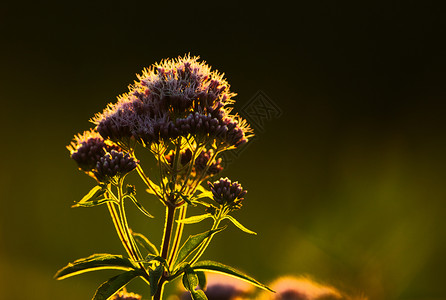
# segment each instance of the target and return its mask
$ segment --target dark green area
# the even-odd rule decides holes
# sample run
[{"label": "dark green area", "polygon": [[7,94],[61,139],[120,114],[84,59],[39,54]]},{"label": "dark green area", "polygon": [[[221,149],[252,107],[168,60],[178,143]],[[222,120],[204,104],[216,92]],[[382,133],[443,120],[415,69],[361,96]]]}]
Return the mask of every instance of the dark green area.
[{"label": "dark green area", "polygon": [[[234,266],[266,284],[284,274],[307,274],[345,290],[362,292],[372,299],[445,299],[446,203],[445,173],[446,167],[446,63],[444,11],[432,2],[372,2],[306,1],[287,7],[280,3],[258,2],[253,5],[218,3],[203,6],[193,3],[168,6],[162,2],[50,2],[10,1],[0,6],[0,126],[1,130],[0,217],[0,289],[4,299],[91,299],[96,288],[107,278],[120,274],[113,271],[94,272],[60,281],[53,280],[54,273],[70,261],[96,253],[124,254],[105,206],[71,209],[95,184],[78,170],[65,148],[74,134],[89,128],[89,119],[127,89],[142,69],[161,59],[186,54],[199,55],[228,78],[240,109],[261,89],[284,113],[279,117],[266,120],[254,139],[222,175],[238,181],[248,190],[242,209],[233,216],[258,235],[248,235],[234,226],[215,236],[203,258]],[[164,214],[161,204],[152,195],[144,195],[144,186],[133,173],[126,180],[137,187],[138,200],[155,218],[149,219],[127,201],[130,225],[135,232],[140,232],[159,247]],[[196,224],[186,225],[184,237],[208,230],[212,224],[210,219]],[[135,279],[128,287],[130,291],[150,293]],[[148,174],[157,170],[149,163],[144,171]],[[203,210],[192,208],[187,213],[204,214]]]}]

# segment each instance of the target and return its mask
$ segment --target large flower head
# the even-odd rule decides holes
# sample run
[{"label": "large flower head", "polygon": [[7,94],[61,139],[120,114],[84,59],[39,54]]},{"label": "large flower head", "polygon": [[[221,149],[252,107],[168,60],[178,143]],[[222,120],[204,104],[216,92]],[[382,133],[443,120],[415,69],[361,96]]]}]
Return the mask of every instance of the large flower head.
[{"label": "large flower head", "polygon": [[103,138],[112,140],[125,148],[130,146],[131,141],[136,141],[145,145],[167,142],[180,136],[192,136],[198,141],[213,144],[217,147],[234,148],[245,143],[251,132],[249,125],[238,116],[230,114],[231,110],[230,105],[234,103],[234,93],[230,92],[229,85],[220,73],[214,71],[204,62],[199,62],[197,57],[192,57],[188,55],[174,59],[167,59],[144,70],[135,83],[129,86],[129,92],[119,97],[117,103],[111,104],[101,113],[96,115],[92,121],[97,125],[97,129]]}]

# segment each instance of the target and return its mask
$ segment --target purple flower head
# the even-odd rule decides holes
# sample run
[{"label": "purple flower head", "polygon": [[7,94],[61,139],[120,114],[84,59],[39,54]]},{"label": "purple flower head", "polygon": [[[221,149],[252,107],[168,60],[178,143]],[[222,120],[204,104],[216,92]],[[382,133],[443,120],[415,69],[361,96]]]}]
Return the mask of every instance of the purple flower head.
[{"label": "purple flower head", "polygon": [[332,287],[322,285],[304,277],[292,277],[288,276],[286,277],[282,277],[278,279],[271,284],[271,288],[277,292],[275,294],[271,293],[267,293],[262,299],[275,300],[317,300],[328,299],[332,300],[339,299],[344,299],[340,292],[336,289]]},{"label": "purple flower head", "polygon": [[232,182],[227,178],[222,178],[212,183],[208,182],[211,189],[212,195],[213,193],[213,198],[218,204],[223,205],[227,205],[233,209],[237,209],[241,207],[241,202],[247,191],[243,189],[241,185],[237,182]]},{"label": "purple flower head", "polygon": [[96,169],[93,173],[99,182],[103,182],[116,181],[117,177],[122,177],[136,168],[137,162],[127,153],[111,150],[99,159],[96,165]]},{"label": "purple flower head", "polygon": [[[119,97],[117,103],[108,105],[104,111],[96,115],[91,121],[97,125],[97,130],[104,139],[110,139],[127,149],[132,140],[148,145],[155,143],[167,142],[181,135],[185,136],[189,135],[214,139],[219,137],[226,146],[232,146],[236,147],[246,141],[247,126],[243,125],[238,121],[232,122],[236,116],[229,116],[230,109],[226,106],[235,103],[232,99],[236,94],[229,92],[229,85],[222,75],[213,70],[204,62],[198,62],[199,57],[192,57],[188,55],[174,59],[167,59],[144,70],[135,83],[129,86],[129,92]],[[212,143],[212,140],[204,140]]]},{"label": "purple flower head", "polygon": [[67,148],[70,152],[71,158],[75,160],[81,170],[88,172],[92,171],[96,166],[97,163],[104,154],[109,151],[113,150],[119,150],[119,147],[106,143],[99,133],[94,130],[89,130],[91,131],[86,131],[81,134],[76,135],[70,145],[67,146]]},{"label": "purple flower head", "polygon": [[[206,167],[209,161],[214,154],[213,148],[208,150],[203,150],[198,156],[195,161],[195,167],[197,172],[202,173]],[[206,175],[211,176],[213,176],[217,174],[223,170],[223,168],[221,164],[222,160],[221,158],[220,158],[215,161],[211,163],[206,173]]]},{"label": "purple flower head", "polygon": [[130,293],[125,290],[123,290],[114,295],[111,299],[112,300],[141,300],[142,298],[143,297],[139,295],[134,293]]}]

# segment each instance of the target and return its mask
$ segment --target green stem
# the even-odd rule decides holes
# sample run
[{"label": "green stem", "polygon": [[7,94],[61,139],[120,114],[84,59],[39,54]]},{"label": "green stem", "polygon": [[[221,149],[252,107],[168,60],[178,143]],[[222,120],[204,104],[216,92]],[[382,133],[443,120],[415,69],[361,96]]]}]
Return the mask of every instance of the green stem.
[{"label": "green stem", "polygon": [[135,260],[139,261],[143,259],[137,247],[129,228],[128,223],[126,216],[124,203],[123,194],[122,190],[123,180],[120,180],[118,184],[118,196],[120,208],[119,210],[121,218],[121,220],[125,235],[130,245],[131,250],[134,255]]},{"label": "green stem", "polygon": [[161,201],[164,203],[164,199],[163,198],[155,188],[154,186],[156,186],[144,173],[140,164],[137,164],[136,170],[144,182],[145,182],[148,187],[159,199]]},{"label": "green stem", "polygon": [[194,182],[191,189],[189,189],[188,194],[192,195],[195,191],[198,186],[204,178],[209,168],[214,161],[219,151],[216,150],[212,156],[207,163],[206,167],[205,168],[202,172],[198,180],[195,181],[197,182]]},{"label": "green stem", "polygon": [[[209,245],[213,236],[209,236],[205,241],[200,247],[199,249],[193,258],[190,262],[190,265],[192,265],[199,260],[199,259],[205,251]],[[221,213],[219,213],[214,221],[214,223],[211,229],[212,230],[213,230],[217,229],[221,221]]]},{"label": "green stem", "polygon": [[108,208],[114,225],[119,238],[125,249],[129,257],[133,258],[133,254],[129,246],[129,244],[125,237],[118,215],[118,213],[113,203],[109,202],[107,202],[107,206]]},{"label": "green stem", "polygon": [[[176,227],[176,229],[172,245],[172,249],[169,256],[168,263],[170,266],[173,261],[174,257],[175,259],[176,252],[181,241],[182,233],[183,233],[184,223],[178,223]],[[186,215],[187,207],[186,203],[185,205],[181,206],[180,208],[179,215],[177,220],[179,221],[184,219]]]},{"label": "green stem", "polygon": [[[161,248],[161,258],[167,259],[169,247],[172,231],[173,226],[176,206],[167,201],[166,210],[166,214],[164,230],[162,243]],[[164,273],[159,282],[158,287],[157,293],[153,297],[154,300],[158,300],[162,299],[163,289],[166,282],[166,274]]]},{"label": "green stem", "polygon": [[164,286],[167,281],[165,277],[163,276],[160,281],[158,287],[157,291],[153,297],[153,300],[161,300],[163,295],[164,287]]}]

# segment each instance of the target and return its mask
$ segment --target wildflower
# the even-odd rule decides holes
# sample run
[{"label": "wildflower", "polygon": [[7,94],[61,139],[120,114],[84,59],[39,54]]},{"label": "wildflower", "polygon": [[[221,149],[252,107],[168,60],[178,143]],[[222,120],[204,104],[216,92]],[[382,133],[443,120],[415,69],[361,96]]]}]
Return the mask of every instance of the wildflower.
[{"label": "wildflower", "polygon": [[111,149],[111,152],[107,153],[99,159],[97,163],[96,168],[93,172],[95,176],[99,182],[107,182],[111,181],[115,183],[117,182],[116,179],[122,178],[128,173],[137,167],[137,162],[127,153],[119,152]]},{"label": "wildflower", "polygon": [[227,178],[222,178],[212,183],[208,182],[211,189],[212,195],[213,193],[213,198],[218,204],[222,205],[226,205],[234,209],[241,208],[241,202],[244,196],[247,192],[246,190],[243,190],[242,186],[237,182],[232,182]]},{"label": "wildflower", "polygon": [[105,153],[114,149],[118,151],[119,147],[106,143],[99,133],[94,130],[89,130],[91,131],[86,131],[81,134],[76,135],[70,145],[67,146],[67,148],[70,152],[71,158],[75,160],[81,170],[89,172],[95,169],[97,163],[100,159]]}]

